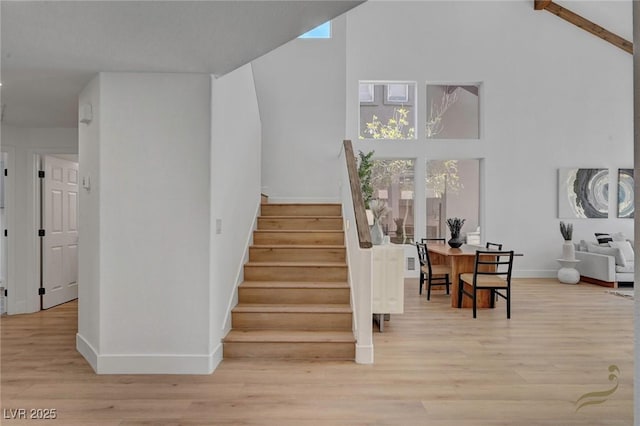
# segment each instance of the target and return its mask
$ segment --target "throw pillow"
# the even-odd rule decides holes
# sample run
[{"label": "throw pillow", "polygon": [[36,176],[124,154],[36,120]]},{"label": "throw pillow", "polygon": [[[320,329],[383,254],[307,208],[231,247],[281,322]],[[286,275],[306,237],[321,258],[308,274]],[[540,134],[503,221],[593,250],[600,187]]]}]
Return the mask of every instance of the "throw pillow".
[{"label": "throw pillow", "polygon": [[626,261],[624,257],[620,248],[608,247],[603,246],[591,245],[589,248],[589,252],[599,254],[611,256],[615,257],[615,265],[626,266]]},{"label": "throw pillow", "polygon": [[624,240],[625,241],[615,241],[609,242],[610,247],[619,248],[621,251],[626,261],[630,262],[634,261],[634,251],[632,245],[628,241]]},{"label": "throw pillow", "polygon": [[595,236],[599,244],[606,244],[613,240],[613,239],[609,233],[595,233]]}]

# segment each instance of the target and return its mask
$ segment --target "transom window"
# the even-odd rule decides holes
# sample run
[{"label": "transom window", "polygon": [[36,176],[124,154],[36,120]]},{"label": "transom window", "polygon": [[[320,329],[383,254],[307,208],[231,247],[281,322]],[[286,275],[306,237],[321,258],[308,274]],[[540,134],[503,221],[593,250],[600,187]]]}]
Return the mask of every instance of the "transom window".
[{"label": "transom window", "polygon": [[329,21],[299,36],[298,38],[305,39],[328,39],[332,37],[331,31],[332,27],[331,26],[331,21]]}]

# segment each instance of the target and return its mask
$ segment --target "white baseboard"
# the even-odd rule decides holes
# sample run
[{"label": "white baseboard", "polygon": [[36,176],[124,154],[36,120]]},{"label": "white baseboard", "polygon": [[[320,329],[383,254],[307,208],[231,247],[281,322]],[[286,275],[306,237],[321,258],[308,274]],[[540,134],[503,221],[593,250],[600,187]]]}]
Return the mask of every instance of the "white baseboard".
[{"label": "white baseboard", "polygon": [[83,337],[78,332],[76,335],[76,348],[79,353],[84,357],[96,373],[98,370],[98,354],[94,347]]},{"label": "white baseboard", "polygon": [[157,354],[109,354],[109,355],[98,355],[98,374],[211,374],[213,371],[213,366],[218,364],[213,361],[213,354],[209,355],[193,355],[177,354],[173,355]]},{"label": "white baseboard", "polygon": [[514,269],[512,275],[513,278],[557,278],[557,270],[518,270]]},{"label": "white baseboard", "polygon": [[8,309],[8,315],[22,314],[29,313],[38,312],[36,311],[28,312],[27,310],[27,306],[26,301],[23,301],[15,302],[13,306],[12,307],[11,300],[9,300]]},{"label": "white baseboard", "polygon": [[361,364],[374,364],[374,350],[373,345],[360,345],[356,344],[356,354],[355,358],[356,363]]},{"label": "white baseboard", "polygon": [[220,342],[210,355],[187,355],[129,354],[119,354],[99,355],[93,346],[79,334],[76,334],[76,348],[87,361],[97,374],[210,374],[215,370],[222,360],[223,350],[222,344]]},{"label": "white baseboard", "polygon": [[213,351],[211,357],[210,372],[212,373],[218,366],[223,359],[223,343],[219,342],[217,346]]}]

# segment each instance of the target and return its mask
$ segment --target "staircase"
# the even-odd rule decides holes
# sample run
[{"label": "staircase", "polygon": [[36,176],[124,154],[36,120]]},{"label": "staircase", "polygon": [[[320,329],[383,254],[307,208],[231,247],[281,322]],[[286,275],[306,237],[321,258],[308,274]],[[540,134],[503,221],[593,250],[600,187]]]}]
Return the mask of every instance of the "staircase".
[{"label": "staircase", "polygon": [[352,312],[350,304],[350,291],[347,279],[346,253],[340,204],[262,204],[257,229],[254,233],[253,244],[249,250],[249,260],[244,267],[244,281],[238,288],[238,304],[232,311],[232,329],[224,339],[224,358],[340,359],[355,359],[355,342],[352,330]]}]

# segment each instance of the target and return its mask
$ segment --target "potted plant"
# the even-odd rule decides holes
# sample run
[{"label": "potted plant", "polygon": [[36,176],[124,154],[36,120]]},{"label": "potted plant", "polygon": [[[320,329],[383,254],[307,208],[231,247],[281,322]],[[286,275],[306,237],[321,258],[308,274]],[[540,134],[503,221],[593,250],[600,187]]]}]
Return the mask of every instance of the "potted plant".
[{"label": "potted plant", "polygon": [[573,226],[571,223],[566,223],[562,221],[560,223],[560,231],[562,236],[564,240],[562,251],[562,260],[575,260],[575,248],[572,242]]},{"label": "potted plant", "polygon": [[373,197],[373,190],[372,180],[373,164],[372,157],[375,151],[371,151],[366,154],[359,150],[359,158],[358,173],[360,181],[362,194],[366,210],[370,208],[370,203]]},{"label": "potted plant", "polygon": [[463,245],[463,241],[460,237],[460,233],[463,225],[464,225],[465,219],[455,217],[447,219],[447,224],[450,230],[451,238],[447,243],[453,248],[458,248]]}]

